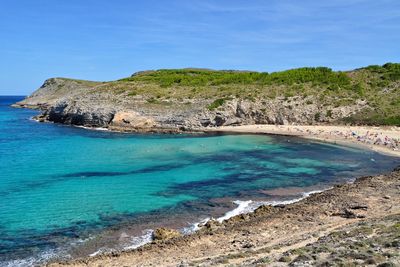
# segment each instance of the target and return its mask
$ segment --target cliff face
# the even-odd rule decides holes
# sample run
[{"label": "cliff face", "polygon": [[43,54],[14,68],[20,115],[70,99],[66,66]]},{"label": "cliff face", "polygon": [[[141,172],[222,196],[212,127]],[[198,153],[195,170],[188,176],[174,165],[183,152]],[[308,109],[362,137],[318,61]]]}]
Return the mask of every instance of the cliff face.
[{"label": "cliff face", "polygon": [[[16,105],[20,107],[37,108],[42,109],[42,114],[36,118],[41,121],[49,120],[53,122],[92,127],[107,127],[114,130],[131,131],[168,131],[195,130],[200,128],[227,125],[258,124],[287,124],[291,123],[306,124],[312,124],[332,121],[347,116],[367,107],[365,102],[360,101],[353,105],[342,107],[329,107],[311,103],[312,97],[304,98],[299,97],[268,99],[245,100],[236,98],[225,101],[221,106],[213,110],[208,109],[213,100],[192,99],[188,100],[173,100],[163,103],[148,103],[145,96],[137,96],[133,98],[120,97],[109,92],[92,92],[93,88],[82,85],[71,80],[55,79],[49,79],[41,87],[30,96]],[[331,110],[329,116],[326,115],[326,110]],[[320,114],[318,118],[316,114]]]},{"label": "cliff face", "polygon": [[[297,93],[285,94],[289,91],[293,93],[293,88],[282,84],[268,84],[260,86],[250,82],[246,85],[242,82],[223,84],[217,86],[213,83],[195,84],[183,83],[181,78],[174,78],[174,82],[179,84],[164,84],[165,80],[152,80],[158,72],[144,72],[125,80],[110,82],[93,82],[59,78],[53,78],[45,81],[43,85],[31,95],[13,106],[41,109],[42,114],[36,117],[40,121],[47,121],[92,127],[106,127],[113,130],[130,131],[155,131],[166,132],[173,131],[198,130],[204,127],[212,127],[226,125],[261,124],[307,124],[338,123],[343,119],[367,111],[374,110],[366,97],[358,97],[351,91],[346,91],[346,96],[340,96],[343,92],[336,93],[326,88],[329,84],[316,86],[308,82],[299,85],[304,87]],[[197,77],[207,71],[186,71],[182,77]],[[398,96],[398,83],[391,92]],[[227,72],[230,76],[238,73]],[[349,102],[349,94],[352,98]]]}]

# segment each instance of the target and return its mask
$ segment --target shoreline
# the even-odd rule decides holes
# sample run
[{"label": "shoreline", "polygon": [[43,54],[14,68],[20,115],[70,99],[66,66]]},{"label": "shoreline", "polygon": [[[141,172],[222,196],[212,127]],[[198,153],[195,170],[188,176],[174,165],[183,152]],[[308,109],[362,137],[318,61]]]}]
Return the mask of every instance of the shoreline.
[{"label": "shoreline", "polygon": [[[292,204],[301,201],[313,194],[320,193],[333,188],[334,184],[328,184],[324,185],[318,185],[303,187],[278,188],[269,190],[261,190],[267,193],[270,191],[276,193],[271,195],[271,199],[267,200],[262,197],[251,199],[242,199],[230,200],[230,202],[236,206],[217,217],[211,216],[189,224],[190,225],[178,228],[165,228],[179,231],[182,237],[192,235],[203,230],[206,224],[216,222],[222,224],[234,217],[242,216],[246,216],[262,206],[279,206]],[[101,247],[97,250],[83,257],[76,257],[69,254],[67,262],[85,259],[90,259],[107,255],[111,255],[123,253],[128,253],[141,248],[154,242],[153,237],[153,233],[158,228],[149,228],[144,230],[142,235],[133,235],[128,237],[132,240],[129,244],[125,244],[122,248],[116,249]],[[65,247],[42,252],[40,258],[32,257],[18,260],[18,259],[9,261],[7,266],[33,265],[50,264],[50,265],[56,261],[64,261],[59,258],[59,253],[69,248]],[[85,238],[82,243],[98,238],[100,236],[90,236]],[[78,240],[73,242],[79,243],[82,241]],[[280,190],[284,193],[279,194]],[[350,179],[348,182],[352,182]]]},{"label": "shoreline", "polygon": [[[370,219],[382,218],[383,216],[400,214],[400,206],[395,204],[400,200],[398,189],[400,185],[400,168],[396,167],[394,171],[382,175],[359,177],[354,182],[341,184],[335,186],[319,192],[310,192],[299,199],[295,199],[281,204],[262,204],[247,213],[239,213],[222,220],[211,220],[198,230],[190,234],[159,241],[153,241],[135,249],[117,252],[101,253],[95,256],[63,262],[57,262],[49,263],[48,266],[120,266],[148,266],[160,264],[167,266],[175,266],[182,262],[196,264],[203,262],[209,262],[211,266],[220,265],[216,259],[225,258],[228,248],[230,252],[234,250],[242,255],[237,258],[253,258],[255,254],[263,255],[272,253],[270,249],[266,249],[267,244],[279,253],[294,247],[293,242],[303,245],[305,236],[310,239],[309,234],[322,236],[326,235],[327,229],[335,230],[345,226],[360,222],[366,222]],[[247,249],[247,245],[239,247],[230,245],[234,243],[226,240],[235,240],[239,236],[244,236],[245,242],[256,243]],[[157,257],[158,253],[166,253],[164,260]],[[269,232],[267,235],[258,233],[261,230]],[[255,248],[261,252],[256,254]],[[246,257],[242,253],[249,253]],[[233,211],[239,208],[240,204]]]},{"label": "shoreline", "polygon": [[[310,140],[350,147],[369,150],[388,156],[400,157],[400,127],[396,126],[355,126],[333,125],[283,125],[261,124],[247,125],[229,126],[207,127],[193,129],[179,130],[156,128],[149,130],[143,131],[139,129],[132,129],[126,128],[122,129],[114,128],[79,125],[69,125],[61,123],[61,125],[65,125],[88,130],[100,131],[127,134],[202,134],[218,133],[225,134],[265,134],[285,136],[294,136]],[[373,143],[374,141],[386,142],[381,140],[388,134],[391,142],[387,145]],[[363,141],[357,140],[357,138],[367,136],[371,136],[375,135],[375,139]],[[41,123],[55,123],[47,120],[41,121],[32,116],[31,120]],[[348,133],[356,133],[353,135]]]},{"label": "shoreline", "polygon": [[[400,127],[391,126],[393,127],[357,126],[337,126],[307,125],[243,125],[239,126],[221,126],[217,128],[206,128],[202,130],[205,132],[233,133],[254,134],[268,134],[288,136],[295,136],[307,139],[358,148],[366,149],[390,156],[400,157]],[[388,145],[378,144],[373,143],[383,139],[387,136]],[[360,136],[366,136],[371,139],[361,139]],[[394,148],[389,147],[392,141]],[[364,142],[361,140],[367,140]]]},{"label": "shoreline", "polygon": [[[206,133],[219,133],[217,132],[226,133],[231,133],[254,134],[276,134],[281,135],[296,136],[304,138],[312,139],[317,141],[321,141],[334,143],[342,145],[342,144],[338,142],[343,142],[344,145],[367,148],[371,149],[367,145],[360,142],[355,141],[351,139],[347,140],[335,140],[331,138],[327,140],[325,139],[320,139],[321,137],[310,135],[308,137],[303,135],[299,133],[298,134],[294,133],[290,134],[290,131],[279,131],[279,133],[273,132],[265,132],[265,129],[259,129],[267,126],[261,125],[252,125],[250,126],[235,126],[235,131],[226,130],[227,127],[221,127],[208,132],[209,128],[204,131]],[[205,227],[201,228],[198,232],[182,237],[183,239],[187,238],[191,240],[193,235],[202,239],[204,235],[209,235],[210,230],[213,235],[215,231],[217,234],[221,227],[225,228],[234,227],[242,223],[256,220],[260,220],[259,216],[260,212],[254,211],[250,211],[250,213],[241,214],[243,213],[235,214],[232,216],[226,217],[224,221],[217,219],[217,226],[212,226],[214,223],[211,224],[211,228]],[[120,257],[120,255],[128,255],[138,253],[144,251],[151,250],[151,247],[157,247],[161,246],[161,251],[164,246],[168,248],[171,244],[174,246],[175,239],[172,240],[153,243],[138,248],[131,251],[115,252],[105,253],[99,250],[99,254],[93,257],[89,258],[68,261],[68,262],[61,263],[62,265],[67,264],[78,264],[79,267],[82,262],[89,265],[98,260],[108,259],[108,257],[114,258],[116,257]],[[299,202],[307,202],[309,198],[314,198],[313,194],[309,194],[312,196],[307,196],[304,198],[299,199],[295,202],[291,203],[277,203],[276,207],[272,207],[273,211],[289,208],[289,209],[294,206]],[[336,185],[334,189],[327,189],[320,193],[315,193],[315,195],[328,194],[326,193],[336,189]],[[325,126],[291,126],[294,127],[301,127],[317,129],[314,127],[327,127]],[[378,153],[383,153],[383,151],[388,149],[375,144],[376,147],[381,147],[383,150]],[[281,130],[287,126],[272,126]],[[305,219],[300,217],[300,220],[311,220],[310,216]],[[261,210],[268,206],[262,203]],[[239,207],[235,208],[227,213],[233,212]],[[95,128],[87,128],[85,129],[100,130]],[[265,216],[264,212],[261,211],[261,216]],[[338,186],[339,188],[347,184],[343,184]],[[332,127],[345,127],[343,126],[329,126]],[[246,127],[250,127],[251,129],[246,129]],[[364,178],[360,178],[355,181],[356,184],[357,180]],[[217,227],[217,229],[213,229],[213,227]],[[355,126],[351,128],[354,130]],[[119,266],[119,262],[118,264],[114,266]],[[113,266],[111,265],[106,265],[107,266]],[[203,258],[200,260],[204,260]]]},{"label": "shoreline", "polygon": [[[276,206],[293,204],[302,200],[314,194],[320,193],[333,188],[332,186],[328,186],[323,189],[317,189],[309,191],[302,191],[298,190],[298,193],[290,196],[294,197],[286,200],[254,200],[250,199],[246,200],[234,200],[231,202],[237,206],[231,210],[229,210],[221,216],[216,218],[212,217],[208,217],[197,222],[193,223],[186,227],[175,229],[184,236],[192,235],[201,230],[209,222],[213,223],[214,222],[222,223],[234,217],[253,213],[257,209],[262,206]],[[146,229],[144,234],[139,236],[132,236],[131,238],[137,242],[131,244],[120,250],[105,250],[101,248],[95,252],[90,254],[87,258],[92,258],[98,256],[103,256],[108,254],[129,252],[152,243],[153,241],[152,234],[157,229]],[[279,188],[273,190],[281,190]]]}]

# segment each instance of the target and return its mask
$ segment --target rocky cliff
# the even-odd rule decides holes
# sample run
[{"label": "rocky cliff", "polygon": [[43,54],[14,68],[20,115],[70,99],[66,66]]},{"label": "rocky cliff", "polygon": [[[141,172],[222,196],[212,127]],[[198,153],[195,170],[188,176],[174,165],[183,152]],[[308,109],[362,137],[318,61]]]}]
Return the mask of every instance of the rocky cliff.
[{"label": "rocky cliff", "polygon": [[[343,119],[377,110],[376,105],[367,95],[371,88],[367,87],[361,93],[355,90],[354,72],[346,73],[344,78],[349,80],[349,84],[341,82],[337,85],[333,82],[317,83],[313,81],[295,81],[288,85],[284,82],[266,82],[262,85],[260,78],[245,82],[239,79],[250,77],[248,73],[201,70],[179,70],[173,76],[173,82],[165,83],[172,76],[159,71],[138,73],[129,78],[111,82],[94,82],[60,78],[47,79],[41,87],[25,99],[13,106],[40,109],[42,113],[35,118],[40,121],[47,121],[92,127],[105,127],[112,130],[145,132],[149,131],[168,132],[198,130],[204,127],[213,127],[225,125],[264,124],[304,124],[341,123]],[[395,80],[385,88],[390,92],[385,96],[399,98],[399,85]],[[217,83],[220,76],[231,79]],[[332,86],[340,86],[339,89],[330,89]],[[351,89],[340,89],[346,85]],[[200,76],[206,80],[197,81]],[[336,72],[330,72],[325,75],[331,75]]]}]

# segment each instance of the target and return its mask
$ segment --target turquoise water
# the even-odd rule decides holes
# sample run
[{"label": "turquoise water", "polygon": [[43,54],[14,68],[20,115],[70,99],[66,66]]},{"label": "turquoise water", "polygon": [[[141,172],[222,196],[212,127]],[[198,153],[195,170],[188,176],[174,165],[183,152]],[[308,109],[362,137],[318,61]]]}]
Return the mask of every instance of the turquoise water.
[{"label": "turquoise water", "polygon": [[200,208],[218,198],[247,199],[264,197],[258,190],[286,187],[304,187],[327,185],[361,175],[385,172],[399,164],[399,160],[372,152],[307,141],[295,138],[254,135],[227,135],[201,136],[179,135],[132,135],[89,130],[47,123],[38,123],[30,119],[37,111],[10,108],[10,104],[17,101],[21,97],[0,97],[0,265],[11,260],[37,256],[44,251],[56,248],[74,240],[82,239],[105,230],[128,224],[133,225],[149,214],[163,218],[180,213],[190,214],[191,218],[200,218],[212,210],[213,204],[206,209]]}]

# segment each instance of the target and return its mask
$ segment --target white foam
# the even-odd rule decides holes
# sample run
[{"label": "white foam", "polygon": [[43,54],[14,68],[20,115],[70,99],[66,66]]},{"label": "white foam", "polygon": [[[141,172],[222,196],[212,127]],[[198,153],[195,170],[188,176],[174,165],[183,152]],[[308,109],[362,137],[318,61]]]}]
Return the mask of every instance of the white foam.
[{"label": "white foam", "polygon": [[[252,212],[258,208],[263,205],[270,205],[274,206],[279,205],[286,205],[297,202],[313,194],[321,192],[325,190],[316,190],[314,191],[304,192],[301,197],[289,200],[279,201],[264,201],[242,200],[236,200],[232,202],[238,206],[234,209],[229,211],[222,216],[216,219],[219,223],[232,217],[242,214],[246,214]],[[154,230],[150,229],[146,229],[141,236],[132,237],[129,245],[123,247],[124,250],[130,250],[138,248],[153,241],[153,238],[152,238]],[[199,230],[201,225],[203,225],[214,218],[207,217],[199,222],[194,223],[187,227],[181,229],[182,234],[186,235],[191,234]],[[110,249],[101,248],[95,252],[89,255],[91,257],[113,251]],[[16,266],[28,266],[33,265],[29,262],[25,261],[19,261],[22,263],[18,265],[15,261],[7,265],[7,267]]]},{"label": "white foam", "polygon": [[233,203],[239,205],[234,209],[232,210],[227,212],[225,215],[217,219],[218,222],[221,222],[230,218],[236,216],[240,214],[248,213],[252,211],[259,206],[260,205],[256,205],[257,207],[253,207],[255,203],[251,200],[244,201],[238,200],[234,201],[233,202]]},{"label": "white foam", "polygon": [[[288,200],[280,201],[264,201],[242,200],[236,200],[232,202],[238,206],[234,209],[229,211],[222,216],[216,219],[218,222],[222,223],[223,221],[235,216],[242,214],[246,214],[252,212],[261,206],[266,205],[276,206],[277,205],[286,205],[297,202],[313,194],[323,192],[324,190],[316,190],[314,191],[304,192],[301,197]],[[194,223],[189,226],[182,229],[181,231],[184,235],[191,234],[197,231],[201,228],[200,225],[204,225],[206,223],[210,220],[215,220],[209,217],[204,219],[199,222]],[[327,188],[327,190],[331,188]]]},{"label": "white foam", "polygon": [[[221,217],[217,218],[217,221],[221,223],[223,221],[235,216],[242,214],[246,214],[252,212],[261,206],[266,205],[276,206],[277,205],[286,205],[294,203],[299,201],[313,194],[321,192],[325,190],[316,190],[314,191],[304,192],[301,197],[289,200],[279,201],[261,201],[245,200],[247,201],[240,200],[236,200],[232,202],[238,205],[237,206],[236,208],[226,213]],[[198,228],[199,223],[196,224],[197,228]],[[207,221],[201,223],[205,224]]]},{"label": "white foam", "polygon": [[143,235],[142,236],[134,237],[131,239],[131,243],[130,245],[125,247],[125,249],[135,249],[148,243],[152,242],[153,238],[152,238],[154,230],[148,229],[146,230],[145,230]]},{"label": "white foam", "polygon": [[0,266],[9,267],[21,267],[32,266],[41,265],[45,263],[58,256],[58,251],[54,250],[48,250],[41,253],[37,256],[35,257],[31,257],[23,259],[13,260],[5,262],[0,262]]},{"label": "white foam", "polygon": [[108,128],[100,127],[90,127],[78,125],[73,125],[74,127],[86,129],[90,130],[103,131],[109,131],[109,129]]},{"label": "white foam", "polygon": [[93,253],[89,254],[89,257],[93,257],[97,255],[109,252],[113,251],[112,250],[103,248],[100,248],[100,249],[96,251]]},{"label": "white foam", "polygon": [[182,233],[185,235],[191,234],[199,230],[200,229],[200,225],[202,225],[206,223],[213,218],[207,217],[199,222],[191,224],[191,225],[182,229]]}]

